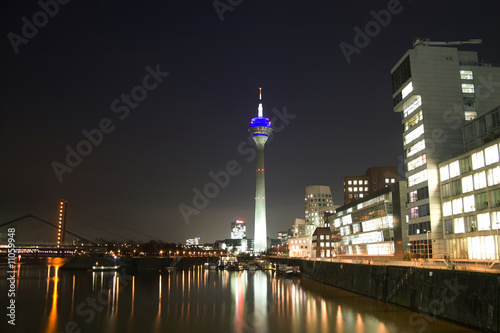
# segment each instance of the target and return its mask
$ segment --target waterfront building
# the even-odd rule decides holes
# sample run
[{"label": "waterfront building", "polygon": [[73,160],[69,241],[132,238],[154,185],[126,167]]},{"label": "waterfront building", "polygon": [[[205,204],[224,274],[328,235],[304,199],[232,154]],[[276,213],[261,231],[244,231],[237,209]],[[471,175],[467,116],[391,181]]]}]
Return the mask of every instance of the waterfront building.
[{"label": "waterfront building", "polygon": [[334,248],[333,235],[330,227],[320,227],[315,230],[312,236],[312,241],[311,258],[330,258],[334,256]]},{"label": "waterfront building", "polygon": [[446,252],[452,259],[500,260],[500,240],[499,236],[500,220],[500,106],[487,113],[469,122],[463,129],[465,150],[458,155],[440,163],[439,166],[442,212],[444,223],[444,239]]},{"label": "waterfront building", "polygon": [[250,128],[249,130],[256,145],[257,149],[256,187],[255,204],[255,215],[254,238],[254,252],[264,252],[267,248],[267,232],[266,215],[265,192],[264,155],[264,147],[272,131],[270,119],[263,115],[262,97],[261,88],[259,88],[259,97],[258,116],[251,119]]},{"label": "waterfront building", "polygon": [[401,181],[389,185],[378,191],[338,208],[335,215],[330,216],[330,226],[332,234],[334,256],[341,257],[377,257],[381,256],[397,259],[401,259],[408,246],[408,225],[405,220],[406,214],[406,182]]},{"label": "waterfront building", "polygon": [[289,253],[289,257],[294,258],[292,257],[299,258],[309,258],[311,255],[312,239],[312,235],[310,236],[291,238],[288,239],[287,242]]},{"label": "waterfront building", "polygon": [[344,176],[344,204],[347,204],[352,201],[370,194],[381,189],[382,188],[397,181],[397,168],[393,166],[387,167],[382,166],[380,167],[372,167],[367,170],[364,175],[358,176]]},{"label": "waterfront building", "polygon": [[400,113],[403,127],[403,135],[404,155],[399,158],[405,164],[400,166],[407,179],[409,196],[407,206],[409,218],[409,232],[410,252],[415,253],[429,253],[432,257],[441,258],[446,254],[440,192],[438,163],[462,147],[462,137],[461,128],[465,122],[485,113],[500,103],[500,90],[494,87],[494,82],[500,82],[500,67],[479,62],[477,53],[472,51],[461,51],[448,45],[473,44],[477,41],[461,42],[431,42],[419,39],[414,43],[414,47],[406,52],[391,70],[394,111]]},{"label": "waterfront building", "polygon": [[246,238],[246,226],[243,220],[236,220],[232,222],[231,223],[231,239],[242,239]]}]

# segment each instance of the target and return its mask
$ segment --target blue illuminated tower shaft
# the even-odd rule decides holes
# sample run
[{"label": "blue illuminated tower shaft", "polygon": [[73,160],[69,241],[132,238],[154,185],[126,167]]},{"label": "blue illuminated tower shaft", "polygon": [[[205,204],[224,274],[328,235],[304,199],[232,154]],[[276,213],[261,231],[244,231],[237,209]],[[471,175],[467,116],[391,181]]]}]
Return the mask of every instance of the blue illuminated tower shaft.
[{"label": "blue illuminated tower shaft", "polygon": [[260,98],[258,112],[258,117],[252,118],[249,130],[257,147],[257,158],[256,181],[255,212],[254,243],[254,252],[263,252],[267,250],[267,234],[266,215],[265,192],[264,153],[264,147],[272,131],[270,119],[263,116],[263,111],[261,95],[261,88],[259,88],[259,94]]}]

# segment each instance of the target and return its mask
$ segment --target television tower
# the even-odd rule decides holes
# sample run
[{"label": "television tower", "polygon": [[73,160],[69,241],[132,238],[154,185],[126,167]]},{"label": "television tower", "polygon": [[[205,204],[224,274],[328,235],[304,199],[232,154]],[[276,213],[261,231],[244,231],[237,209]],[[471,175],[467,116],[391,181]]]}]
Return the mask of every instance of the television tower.
[{"label": "television tower", "polygon": [[263,116],[262,95],[261,88],[259,88],[259,97],[258,116],[251,119],[249,132],[252,134],[252,137],[256,144],[257,150],[256,188],[255,205],[254,247],[254,252],[263,252],[267,250],[267,235],[266,216],[265,193],[264,155],[264,147],[272,131],[270,119]]}]

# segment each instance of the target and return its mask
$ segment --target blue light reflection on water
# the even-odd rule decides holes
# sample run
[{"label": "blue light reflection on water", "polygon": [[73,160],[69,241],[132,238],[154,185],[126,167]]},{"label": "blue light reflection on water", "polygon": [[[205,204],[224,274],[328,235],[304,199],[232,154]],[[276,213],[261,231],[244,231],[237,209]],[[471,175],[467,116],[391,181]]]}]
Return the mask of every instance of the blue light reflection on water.
[{"label": "blue light reflection on water", "polygon": [[[134,276],[110,272],[60,271],[61,262],[55,258],[46,265],[20,265],[17,282],[16,317],[18,332],[64,332],[67,325],[73,325],[85,332],[285,332],[415,332],[421,327],[410,325],[409,318],[412,312],[402,308],[320,284],[311,280],[276,276],[274,272],[268,271],[247,272],[209,271],[197,266],[191,269],[174,272],[141,271]],[[466,332],[470,330],[429,317],[425,332],[445,330],[456,332]],[[0,266],[0,288],[6,291],[6,269]],[[5,320],[0,327],[7,328]]]}]

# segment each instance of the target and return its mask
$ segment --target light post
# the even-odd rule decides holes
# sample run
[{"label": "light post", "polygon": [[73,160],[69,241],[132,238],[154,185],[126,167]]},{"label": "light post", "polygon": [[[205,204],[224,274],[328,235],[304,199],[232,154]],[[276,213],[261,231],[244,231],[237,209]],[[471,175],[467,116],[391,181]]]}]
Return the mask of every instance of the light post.
[{"label": "light post", "polygon": [[430,231],[427,231],[426,233],[426,237],[427,241],[426,239],[427,254],[427,258],[429,261],[429,235]]}]

